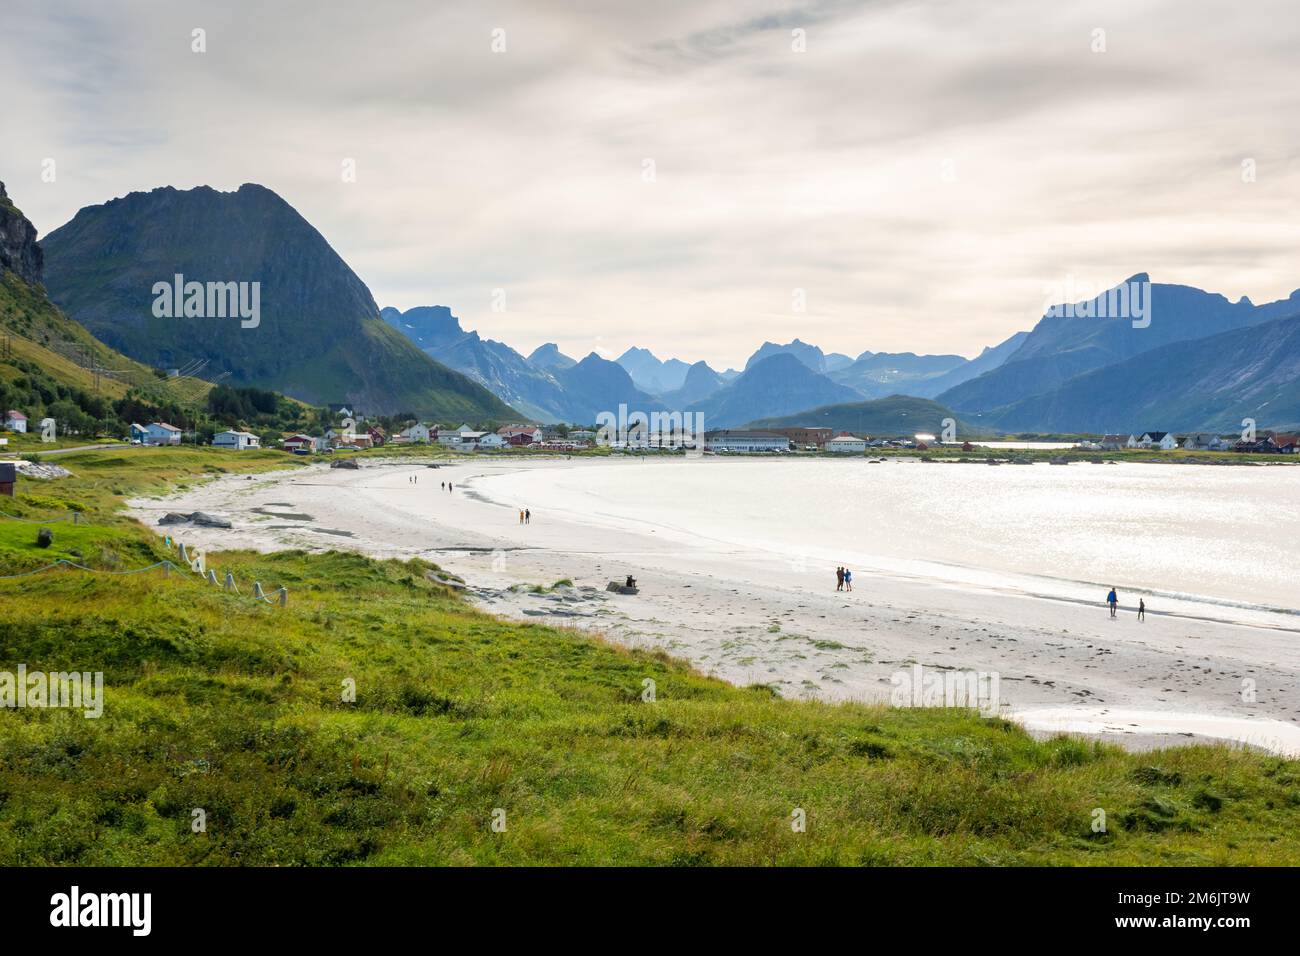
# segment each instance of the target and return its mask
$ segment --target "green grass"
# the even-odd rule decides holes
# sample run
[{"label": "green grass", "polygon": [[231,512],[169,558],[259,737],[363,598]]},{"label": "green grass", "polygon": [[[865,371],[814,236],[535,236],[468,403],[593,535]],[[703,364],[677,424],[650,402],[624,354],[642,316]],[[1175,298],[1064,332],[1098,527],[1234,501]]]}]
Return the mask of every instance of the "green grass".
[{"label": "green grass", "polygon": [[[272,865],[391,864],[1300,864],[1300,763],[1226,747],[1194,747],[1141,755],[1067,737],[1038,743],[1007,722],[960,712],[782,701],[766,687],[736,688],[705,677],[662,654],[627,651],[574,631],[491,618],[428,577],[434,566],[340,554],[230,552],[208,556],[219,577],[232,571],[245,596],[229,594],[186,573],[115,576],[64,570],[0,583],[0,669],[103,670],[107,691],[102,719],[63,710],[0,710],[0,865],[245,864]],[[76,548],[94,568],[133,568],[167,553],[161,538],[112,513],[119,495],[158,492],[174,481],[195,481],[205,465],[266,467],[271,458],[174,449],[78,454],[76,477],[15,499],[28,515],[60,517],[74,504],[97,520],[90,525],[53,524],[56,548]],[[36,526],[0,518],[0,575],[29,564]],[[283,609],[248,598],[254,580],[290,593]],[[206,811],[207,832],[191,832],[193,809]],[[794,809],[807,812],[807,832],[791,831]],[[1107,833],[1092,832],[1094,809],[1106,811]],[[490,828],[497,809],[505,810],[505,832]],[[346,680],[355,683],[355,703],[342,699]],[[646,679],[654,680],[654,702],[643,701]]]}]

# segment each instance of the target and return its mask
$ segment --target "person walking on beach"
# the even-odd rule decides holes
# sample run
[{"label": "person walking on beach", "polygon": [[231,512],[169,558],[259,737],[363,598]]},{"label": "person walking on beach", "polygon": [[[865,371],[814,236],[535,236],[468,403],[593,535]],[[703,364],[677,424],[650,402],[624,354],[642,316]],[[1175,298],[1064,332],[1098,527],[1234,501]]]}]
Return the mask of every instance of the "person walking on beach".
[{"label": "person walking on beach", "polygon": [[837,586],[836,588],[837,592],[843,590],[845,574],[845,569],[841,566],[837,566],[836,572]]},{"label": "person walking on beach", "polygon": [[524,510],[522,508],[519,512],[519,524],[522,525],[524,524],[525,518]]},{"label": "person walking on beach", "polygon": [[844,583],[844,591],[852,591],[852,573],[850,569],[845,568],[843,573]]},{"label": "person walking on beach", "polygon": [[440,490],[445,490],[446,486],[446,482],[442,481],[441,483],[440,481]]},{"label": "person walking on beach", "polygon": [[1140,598],[1139,602],[1138,615],[1138,621],[1144,621],[1145,617],[1145,604],[1144,599]]},{"label": "person walking on beach", "polygon": [[1114,619],[1117,615],[1118,600],[1115,588],[1112,586],[1109,592],[1106,600],[1110,610],[1110,617]]},{"label": "person walking on beach", "polygon": [[525,517],[525,523],[530,525],[531,517],[531,510],[526,508],[524,513]]}]

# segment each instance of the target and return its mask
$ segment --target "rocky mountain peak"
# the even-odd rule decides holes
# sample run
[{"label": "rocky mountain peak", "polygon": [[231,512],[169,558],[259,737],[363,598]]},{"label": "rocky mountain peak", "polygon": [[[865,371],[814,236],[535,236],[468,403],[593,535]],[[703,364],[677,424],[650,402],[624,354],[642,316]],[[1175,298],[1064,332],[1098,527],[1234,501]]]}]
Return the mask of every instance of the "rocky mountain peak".
[{"label": "rocky mountain peak", "polygon": [[43,253],[37,242],[37,232],[35,227],[13,204],[8,197],[4,185],[0,181],[0,273],[11,271],[24,281],[33,285],[41,283],[43,278]]}]

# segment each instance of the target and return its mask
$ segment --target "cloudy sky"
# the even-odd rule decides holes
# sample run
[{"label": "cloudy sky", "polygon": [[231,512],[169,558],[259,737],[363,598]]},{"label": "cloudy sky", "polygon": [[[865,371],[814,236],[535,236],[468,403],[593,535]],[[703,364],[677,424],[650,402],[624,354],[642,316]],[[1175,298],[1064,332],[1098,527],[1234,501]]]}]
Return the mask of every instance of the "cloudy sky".
[{"label": "cloudy sky", "polygon": [[[44,235],[86,205],[162,185],[234,188],[251,180],[276,190],[320,230],[384,305],[449,304],[467,327],[526,351],[547,340],[578,356],[594,350],[612,357],[631,344],[721,367],[739,364],[763,340],[805,339],[831,351],[975,352],[1036,321],[1050,287],[1112,284],[1136,272],[1264,302],[1300,288],[1300,12],[1293,0],[1120,2],[919,0],[564,2],[394,2],[5,0],[0,29],[0,180]],[[194,29],[206,30],[206,53],[192,51]],[[42,181],[42,163],[52,158],[55,180]],[[344,182],[344,161],[355,161],[355,182]]]}]

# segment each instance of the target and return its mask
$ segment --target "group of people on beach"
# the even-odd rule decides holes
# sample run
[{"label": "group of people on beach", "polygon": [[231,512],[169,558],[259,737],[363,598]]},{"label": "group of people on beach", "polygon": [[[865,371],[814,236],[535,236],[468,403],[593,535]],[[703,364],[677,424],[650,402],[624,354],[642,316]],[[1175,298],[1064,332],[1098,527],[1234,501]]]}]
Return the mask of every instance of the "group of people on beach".
[{"label": "group of people on beach", "polygon": [[[1106,601],[1109,607],[1110,617],[1113,619],[1117,617],[1118,603],[1118,598],[1116,589],[1113,585],[1107,596]],[[1137,618],[1140,622],[1145,620],[1145,604],[1144,599],[1140,598],[1137,611]]]},{"label": "group of people on beach", "polygon": [[531,510],[526,508],[519,511],[519,523],[522,525],[531,523]]},{"label": "group of people on beach", "polygon": [[836,568],[837,591],[852,591],[852,574],[851,570],[842,566]]},{"label": "group of people on beach", "polygon": [[451,493],[453,489],[452,483],[448,481],[443,481],[445,482],[440,482],[440,487],[444,488],[448,493]]}]

